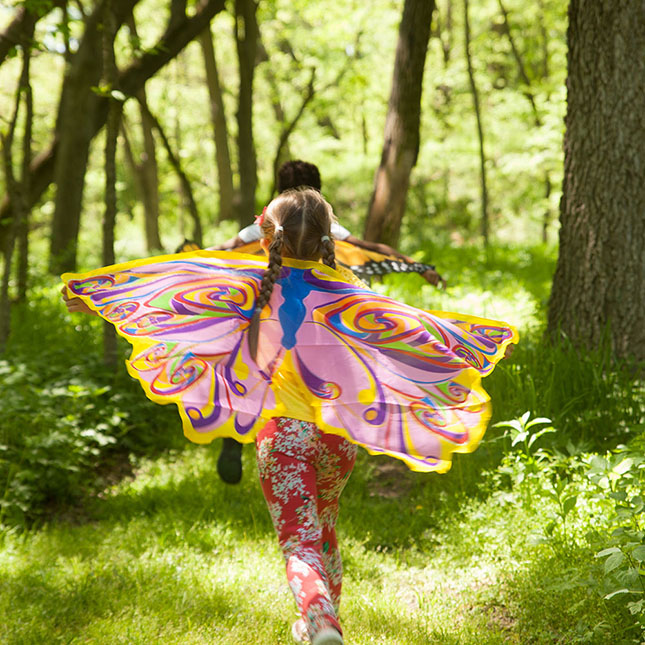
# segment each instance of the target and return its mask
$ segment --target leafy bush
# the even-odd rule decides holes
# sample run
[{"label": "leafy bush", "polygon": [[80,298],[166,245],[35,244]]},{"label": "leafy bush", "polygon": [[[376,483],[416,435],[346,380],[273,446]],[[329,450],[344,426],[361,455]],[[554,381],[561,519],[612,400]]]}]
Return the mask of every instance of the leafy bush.
[{"label": "leafy bush", "polygon": [[[77,503],[104,483],[109,463],[127,462],[129,452],[153,452],[183,442],[179,418],[172,407],[160,407],[148,401],[139,387],[121,367],[114,373],[103,366],[99,350],[101,327],[95,320],[67,315],[59,304],[57,290],[48,289],[37,294],[28,306],[16,307],[11,344],[0,366],[0,524],[25,525],[45,516],[63,504]],[[119,347],[123,356],[130,350],[123,341]]]},{"label": "leafy bush", "polygon": [[621,633],[620,639],[611,642],[640,643],[645,635],[645,501],[642,494],[645,489],[645,434],[637,435],[627,447],[623,447],[603,457],[594,453],[581,453],[569,442],[569,455],[552,448],[534,448],[535,442],[543,435],[554,432],[549,419],[541,418],[531,419],[528,411],[521,418],[495,424],[507,430],[503,438],[510,441],[510,448],[497,469],[490,476],[495,486],[495,494],[503,494],[505,480],[519,496],[517,500],[529,507],[535,507],[538,499],[543,506],[540,511],[547,520],[534,535],[532,540],[535,545],[548,545],[557,559],[583,558],[583,567],[569,572],[570,578],[554,581],[553,588],[565,590],[572,587],[581,587],[602,598],[607,604],[607,616],[591,624],[588,616],[578,621],[576,642],[606,642],[610,635]]}]

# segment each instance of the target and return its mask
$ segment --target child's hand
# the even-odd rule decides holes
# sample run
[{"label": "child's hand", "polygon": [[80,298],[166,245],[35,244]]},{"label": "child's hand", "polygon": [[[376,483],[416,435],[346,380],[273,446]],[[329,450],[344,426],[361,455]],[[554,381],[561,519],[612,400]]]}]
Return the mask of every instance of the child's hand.
[{"label": "child's hand", "polygon": [[510,344],[505,348],[504,357],[502,358],[506,359],[510,358],[514,350],[515,345],[514,344]]},{"label": "child's hand", "polygon": [[70,297],[67,290],[67,286],[63,286],[61,290],[62,295],[64,301],[67,308],[70,313],[78,313],[76,312],[84,313],[92,315],[97,315],[83,300],[77,297]]},{"label": "child's hand", "polygon": [[447,281],[437,272],[433,269],[428,269],[422,274],[421,274],[424,279],[431,284],[443,290],[445,290],[447,286]]}]

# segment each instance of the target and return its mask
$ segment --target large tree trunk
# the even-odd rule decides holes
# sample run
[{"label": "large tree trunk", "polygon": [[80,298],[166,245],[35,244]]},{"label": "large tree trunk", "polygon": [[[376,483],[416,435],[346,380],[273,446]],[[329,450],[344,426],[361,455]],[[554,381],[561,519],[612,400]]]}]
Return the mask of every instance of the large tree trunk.
[{"label": "large tree trunk", "polygon": [[255,212],[255,195],[257,183],[257,165],[253,134],[252,110],[253,106],[253,83],[256,61],[259,31],[256,15],[257,5],[256,0],[235,0],[235,32],[239,66],[239,91],[237,116],[238,130],[238,150],[239,194],[236,201],[238,219],[241,227],[252,223]]},{"label": "large tree trunk", "polygon": [[374,188],[369,207],[364,236],[366,240],[383,242],[396,247],[404,213],[411,171],[416,163],[419,147],[419,134],[423,73],[428,45],[432,16],[435,6],[434,0],[405,0],[399,31],[391,93],[385,127],[384,143],[380,165],[376,173]]},{"label": "large tree trunk", "polygon": [[[102,71],[101,33],[106,12],[107,0],[103,0],[88,19],[82,41],[67,70],[60,101],[56,130],[58,149],[54,172],[54,180],[57,186],[50,249],[50,271],[55,274],[76,269],[76,247],[79,230],[85,174],[93,132],[91,117],[91,106],[95,99],[94,87],[98,86]],[[114,18],[117,30],[132,10],[138,0],[120,0],[114,3]]]},{"label": "large tree trunk", "polygon": [[642,2],[620,3],[603,3],[592,0],[571,0],[569,8],[568,47],[568,105],[566,121],[563,195],[560,210],[560,248],[550,301],[548,320],[550,332],[563,332],[578,345],[596,348],[608,334],[617,356],[645,360],[645,184],[643,176],[645,141],[645,120],[642,115],[645,92],[645,6]]},{"label": "large tree trunk", "polygon": [[233,219],[233,203],[234,193],[230,154],[228,142],[228,131],[220,81],[217,66],[214,46],[210,27],[201,33],[199,38],[202,50],[209,93],[211,119],[214,132],[216,163],[218,174],[219,198],[219,209],[218,220]]}]

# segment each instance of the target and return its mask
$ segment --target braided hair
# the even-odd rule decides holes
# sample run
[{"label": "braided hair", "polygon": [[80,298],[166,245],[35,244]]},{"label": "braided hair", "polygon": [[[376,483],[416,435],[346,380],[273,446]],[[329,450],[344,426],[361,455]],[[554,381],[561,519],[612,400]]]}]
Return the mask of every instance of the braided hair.
[{"label": "braided hair", "polygon": [[250,323],[248,337],[250,354],[255,361],[257,354],[260,318],[262,310],[268,304],[276,282],[280,278],[283,256],[302,260],[315,261],[322,259],[323,263],[332,268],[336,269],[334,244],[331,234],[331,224],[335,219],[331,207],[316,189],[307,188],[299,190],[288,190],[282,193],[267,206],[260,224],[265,240],[269,241],[268,252],[268,266],[262,278],[258,297]]}]

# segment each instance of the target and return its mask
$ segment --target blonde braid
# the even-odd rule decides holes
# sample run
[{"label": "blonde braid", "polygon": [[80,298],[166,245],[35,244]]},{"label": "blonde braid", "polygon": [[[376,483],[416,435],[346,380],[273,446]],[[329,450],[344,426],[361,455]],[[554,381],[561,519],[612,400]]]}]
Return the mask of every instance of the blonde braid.
[{"label": "blonde braid", "polygon": [[322,260],[324,264],[328,266],[333,269],[336,269],[335,252],[335,245],[333,240],[329,236],[325,235],[321,239]]},{"label": "blonde braid", "polygon": [[255,360],[257,355],[260,317],[262,311],[269,301],[276,282],[280,276],[282,263],[283,231],[281,227],[275,230],[274,236],[269,247],[269,261],[268,266],[262,278],[260,286],[260,290],[253,314],[250,323],[248,335],[249,349],[252,358]]}]

